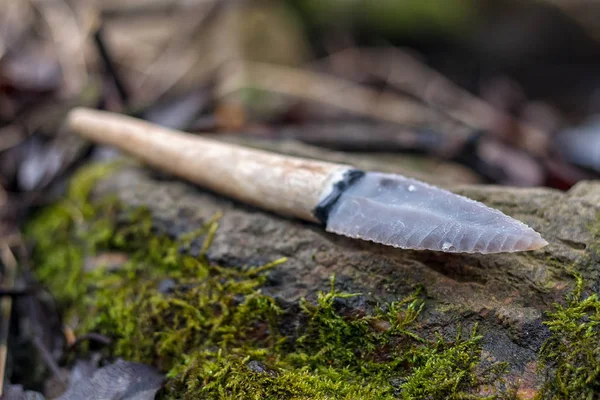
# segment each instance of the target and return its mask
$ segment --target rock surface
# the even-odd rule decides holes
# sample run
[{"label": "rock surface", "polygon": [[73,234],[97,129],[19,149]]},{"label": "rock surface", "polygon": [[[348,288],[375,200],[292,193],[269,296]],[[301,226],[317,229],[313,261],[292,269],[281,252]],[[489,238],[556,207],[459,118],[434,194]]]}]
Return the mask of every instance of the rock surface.
[{"label": "rock surface", "polygon": [[[436,332],[452,337],[460,326],[469,329],[477,322],[483,336],[484,356],[491,361],[507,361],[510,365],[509,380],[520,380],[521,392],[526,398],[537,384],[536,371],[537,352],[550,333],[543,323],[544,313],[573,286],[573,271],[581,273],[585,281],[596,289],[600,286],[600,271],[595,243],[600,207],[600,183],[582,182],[566,193],[547,189],[520,189],[477,185],[449,187],[454,191],[480,201],[524,222],[540,232],[551,245],[535,252],[489,255],[465,255],[401,250],[329,234],[318,226],[285,218],[231,201],[188,184],[139,168],[130,168],[103,180],[96,189],[97,194],[115,194],[127,205],[148,207],[152,212],[156,229],[175,236],[196,229],[219,210],[224,213],[208,256],[209,260],[225,266],[258,265],[283,257],[289,260],[271,272],[265,292],[283,302],[296,302],[300,297],[314,298],[317,292],[328,290],[330,276],[335,273],[338,290],[363,293],[363,296],[348,299],[348,307],[364,310],[383,302],[399,300],[422,285],[426,298],[426,306],[420,318],[419,333],[430,336]],[[310,147],[287,144],[286,152],[311,156]],[[318,151],[319,158],[340,161],[341,154]],[[389,160],[381,159],[380,169],[391,171]],[[355,162],[358,156],[347,156],[347,161]],[[376,169],[376,160],[369,160],[370,167]],[[439,175],[429,181],[440,182]]]}]

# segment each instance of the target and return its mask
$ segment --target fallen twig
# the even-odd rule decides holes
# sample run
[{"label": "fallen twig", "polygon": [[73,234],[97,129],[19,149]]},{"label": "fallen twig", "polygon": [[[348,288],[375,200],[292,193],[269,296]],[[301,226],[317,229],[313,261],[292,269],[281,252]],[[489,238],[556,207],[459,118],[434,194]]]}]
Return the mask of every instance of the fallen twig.
[{"label": "fallen twig", "polygon": [[112,79],[121,101],[122,105],[126,107],[129,106],[130,94],[124,82],[117,69],[104,38],[103,27],[100,25],[94,35],[94,41],[98,50],[98,52],[103,62],[105,69]]},{"label": "fallen twig", "polygon": [[71,343],[69,347],[69,351],[72,351],[84,341],[96,342],[106,346],[110,345],[112,341],[109,337],[95,332],[89,332],[85,334],[80,336],[79,336]]},{"label": "fallen twig", "polygon": [[499,135],[503,134],[497,127],[515,126],[521,134],[521,139],[517,143],[529,152],[536,155],[543,155],[548,151],[547,147],[540,145],[547,142],[547,134],[537,127],[522,121],[520,121],[500,110],[455,84],[443,75],[422,63],[408,53],[398,49],[393,49],[379,54],[375,51],[361,52],[364,59],[371,60],[371,72],[398,89],[411,94],[419,98],[429,105],[475,129],[484,131]]},{"label": "fallen twig", "polygon": [[[136,91],[140,92],[144,92],[147,87],[151,85],[156,85],[155,79],[150,79],[159,73],[163,74],[168,70],[167,79],[160,80],[161,86],[154,89],[152,99],[157,99],[173,87],[178,82],[197,64],[199,60],[207,56],[198,51],[186,52],[184,50],[193,46],[195,38],[203,34],[210,19],[216,15],[223,4],[223,1],[213,0],[206,0],[206,8],[201,11],[201,13],[194,22],[176,37],[172,38],[167,44],[166,48],[158,58],[143,71],[144,76],[139,83]],[[173,63],[173,59],[178,59],[178,63]]]},{"label": "fallen twig", "polygon": [[468,127],[415,100],[386,92],[381,92],[358,85],[352,82],[315,72],[270,64],[254,62],[245,62],[241,65],[229,65],[219,94],[223,96],[230,94],[244,88],[253,87],[301,99],[317,102],[365,116],[406,126],[419,127],[434,126],[440,130],[445,130],[458,138],[466,138],[472,130]]},{"label": "fallen twig", "polygon": [[81,30],[77,21],[77,16],[75,12],[65,0],[55,1],[30,0],[34,7],[36,8],[46,24],[51,37],[56,47],[63,75],[64,92],[68,97],[79,93],[84,86],[87,79],[87,74],[84,47],[86,33]]},{"label": "fallen twig", "polygon": [[[0,311],[2,314],[2,322],[0,326],[0,397],[3,392],[4,382],[6,371],[6,365],[8,353],[8,341],[10,320],[12,305],[12,297],[8,296],[0,298]],[[8,243],[4,242],[0,251],[0,259],[4,265],[3,284],[5,288],[12,289],[15,284],[17,263]]]}]

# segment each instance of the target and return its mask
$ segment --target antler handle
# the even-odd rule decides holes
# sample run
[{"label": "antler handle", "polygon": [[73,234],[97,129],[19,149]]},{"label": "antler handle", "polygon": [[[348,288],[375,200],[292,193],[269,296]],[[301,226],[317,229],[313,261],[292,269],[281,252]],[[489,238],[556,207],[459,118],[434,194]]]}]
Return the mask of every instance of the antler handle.
[{"label": "antler handle", "polygon": [[328,195],[334,185],[351,166],[287,156],[233,145],[165,128],[134,118],[114,113],[82,108],[77,108],[70,112],[68,119],[69,128],[83,137],[98,143],[114,146],[150,165],[219,193],[253,205],[283,214],[317,222],[314,211],[320,201]]}]

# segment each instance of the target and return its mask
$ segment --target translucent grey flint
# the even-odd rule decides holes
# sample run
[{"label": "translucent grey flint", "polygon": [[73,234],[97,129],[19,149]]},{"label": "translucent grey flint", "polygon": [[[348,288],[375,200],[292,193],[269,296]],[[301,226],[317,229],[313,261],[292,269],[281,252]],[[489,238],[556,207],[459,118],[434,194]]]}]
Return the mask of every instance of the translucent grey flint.
[{"label": "translucent grey flint", "polygon": [[521,222],[481,203],[403,176],[370,172],[343,193],[329,214],[326,231],[406,249],[425,249],[449,252],[485,253],[508,252],[531,250],[545,246],[547,242],[538,233]]}]

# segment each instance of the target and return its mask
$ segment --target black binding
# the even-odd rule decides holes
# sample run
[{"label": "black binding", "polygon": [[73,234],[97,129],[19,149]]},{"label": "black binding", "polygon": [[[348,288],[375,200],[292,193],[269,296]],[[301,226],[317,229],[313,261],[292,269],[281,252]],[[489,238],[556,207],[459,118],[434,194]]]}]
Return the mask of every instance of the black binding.
[{"label": "black binding", "polygon": [[345,172],[343,175],[342,179],[334,184],[331,193],[322,200],[315,208],[313,212],[314,216],[324,224],[326,224],[330,213],[333,207],[343,192],[358,181],[365,175],[364,171],[352,169]]}]

